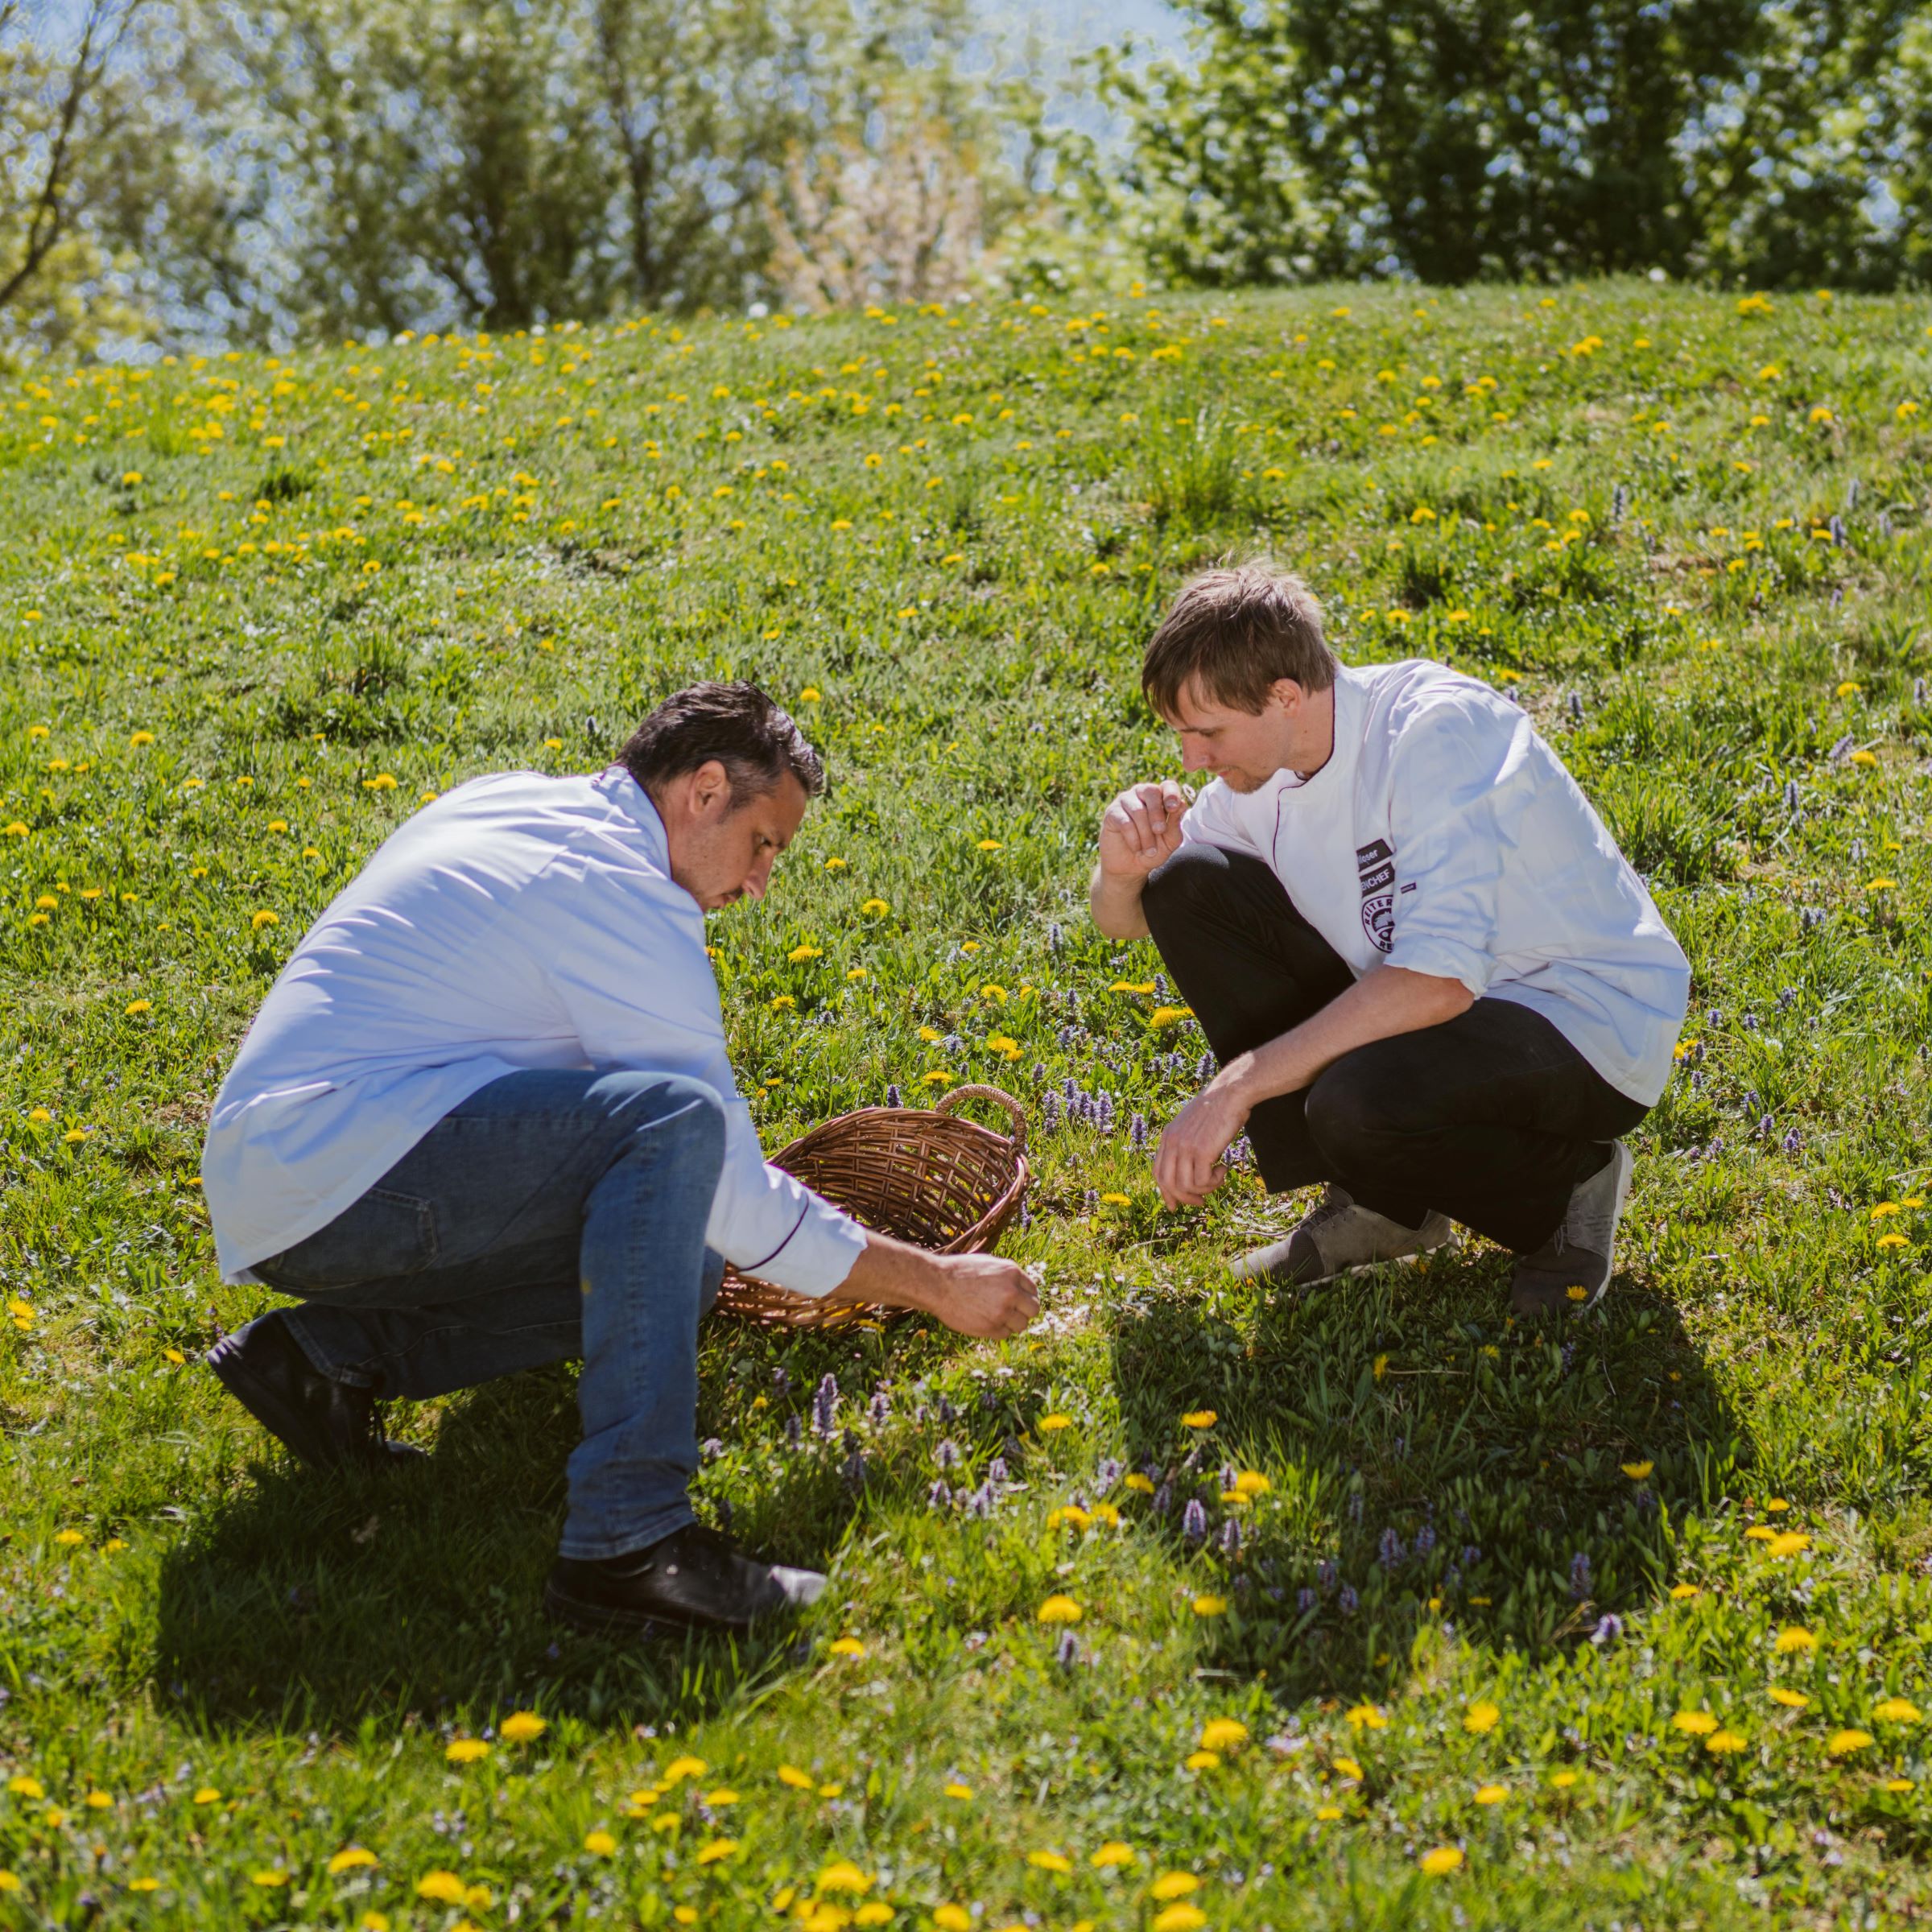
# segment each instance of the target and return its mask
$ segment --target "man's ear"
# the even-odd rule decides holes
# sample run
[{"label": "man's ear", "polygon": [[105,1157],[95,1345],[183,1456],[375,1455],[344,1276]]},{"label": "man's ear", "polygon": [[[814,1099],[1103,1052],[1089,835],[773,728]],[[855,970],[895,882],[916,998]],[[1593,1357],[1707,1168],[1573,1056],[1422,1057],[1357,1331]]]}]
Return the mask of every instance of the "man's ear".
[{"label": "man's ear", "polygon": [[1269,700],[1290,717],[1295,716],[1305,699],[1306,692],[1298,681],[1288,679],[1278,679],[1269,687]]},{"label": "man's ear", "polygon": [[729,810],[731,790],[730,774],[721,761],[713,758],[698,766],[691,775],[691,803],[694,811],[700,814],[716,811],[720,799]]}]

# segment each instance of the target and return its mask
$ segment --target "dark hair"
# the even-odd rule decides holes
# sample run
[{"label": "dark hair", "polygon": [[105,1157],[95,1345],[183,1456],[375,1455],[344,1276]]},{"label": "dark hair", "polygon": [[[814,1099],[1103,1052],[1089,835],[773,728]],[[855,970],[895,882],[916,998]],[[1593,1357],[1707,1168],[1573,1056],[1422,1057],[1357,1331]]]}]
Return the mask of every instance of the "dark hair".
[{"label": "dark hair", "polygon": [[1171,718],[1191,682],[1212,701],[1258,714],[1274,682],[1290,679],[1310,691],[1326,691],[1334,682],[1337,663],[1324,639],[1321,605],[1300,578],[1260,559],[1205,571],[1184,585],[1146,648],[1141,679],[1143,690],[1156,712]]},{"label": "dark hair", "polygon": [[753,796],[769,792],[789,773],[811,798],[823,794],[827,782],[822,762],[791,717],[764,692],[747,682],[700,683],[673,694],[646,717],[618,753],[618,761],[646,791],[716,759],[729,774],[733,807]]}]

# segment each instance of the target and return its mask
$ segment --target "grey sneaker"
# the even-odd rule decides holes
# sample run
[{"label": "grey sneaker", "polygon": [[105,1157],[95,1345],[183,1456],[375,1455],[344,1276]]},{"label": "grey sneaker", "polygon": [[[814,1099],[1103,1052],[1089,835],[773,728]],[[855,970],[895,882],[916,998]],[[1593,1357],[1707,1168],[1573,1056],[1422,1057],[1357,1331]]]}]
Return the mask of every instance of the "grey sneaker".
[{"label": "grey sneaker", "polygon": [[1307,1286],[1331,1280],[1356,1268],[1407,1258],[1443,1246],[1454,1238],[1451,1224],[1440,1213],[1430,1211],[1420,1228],[1409,1228],[1355,1203],[1344,1190],[1331,1183],[1326,1187],[1322,1199],[1284,1239],[1245,1253],[1231,1265],[1235,1278]]},{"label": "grey sneaker", "polygon": [[1620,1140],[1612,1143],[1612,1158],[1601,1170],[1574,1187],[1563,1220],[1550,1240],[1533,1253],[1517,1256],[1510,1300],[1513,1313],[1523,1317],[1554,1312],[1579,1313],[1596,1304],[1611,1278],[1616,1233],[1632,1178],[1633,1161],[1629,1148]]}]

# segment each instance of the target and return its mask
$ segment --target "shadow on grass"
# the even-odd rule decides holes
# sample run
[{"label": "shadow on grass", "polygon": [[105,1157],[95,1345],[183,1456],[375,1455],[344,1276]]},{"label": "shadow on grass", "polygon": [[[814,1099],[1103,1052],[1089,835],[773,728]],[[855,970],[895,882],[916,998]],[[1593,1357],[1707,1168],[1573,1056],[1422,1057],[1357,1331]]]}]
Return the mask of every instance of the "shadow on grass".
[{"label": "shadow on grass", "polygon": [[[216,1728],[275,1728],[345,1734],[370,1719],[387,1724],[464,1707],[480,1723],[487,1710],[533,1705],[610,1725],[695,1722],[752,1695],[791,1666],[797,1635],[783,1629],[768,1637],[698,1637],[630,1645],[584,1637],[547,1624],[539,1603],[564,1512],[564,1463],[579,1435],[572,1376],[560,1368],[521,1374],[464,1393],[445,1404],[430,1461],[374,1476],[309,1472],[282,1457],[253,1466],[231,1497],[171,1552],[163,1566],[152,1676],[159,1696],[180,1712]],[[836,1546],[846,1514],[835,1493],[832,1509],[794,1528],[788,1555],[808,1562]]]},{"label": "shadow on grass", "polygon": [[[1600,1308],[1566,1325],[1517,1328],[1505,1322],[1508,1259],[1492,1250],[1470,1261],[1439,1256],[1425,1267],[1385,1269],[1319,1288],[1157,1302],[1116,1334],[1112,1367],[1133,1459],[1165,1490],[1165,1516],[1185,1574],[1226,1603],[1213,1662],[1243,1674],[1265,1670],[1271,1685],[1289,1697],[1370,1684],[1403,1670],[1418,1624],[1444,1616],[1473,1641],[1534,1654],[1617,1632],[1616,1617],[1669,1586],[1672,1523],[1715,1503],[1751,1459],[1749,1446],[1670,1302],[1622,1275]],[[1272,1488],[1258,1499],[1228,1501],[1228,1478],[1246,1468],[1272,1472]],[[1213,1424],[1192,1431],[1176,1418],[1209,1410]]]}]

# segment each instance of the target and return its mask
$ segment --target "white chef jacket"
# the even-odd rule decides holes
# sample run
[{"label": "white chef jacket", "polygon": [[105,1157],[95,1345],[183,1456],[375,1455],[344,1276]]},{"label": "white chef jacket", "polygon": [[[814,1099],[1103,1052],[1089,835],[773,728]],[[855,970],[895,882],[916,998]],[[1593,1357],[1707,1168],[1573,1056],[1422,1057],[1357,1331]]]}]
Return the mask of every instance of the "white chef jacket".
[{"label": "white chef jacket", "polygon": [[252,1280],[251,1267],[321,1229],[350,1206],[449,1111],[501,1075],[529,1068],[622,1069],[689,1075],[708,1084],[725,1107],[727,1143],[706,1241],[729,1261],[778,1286],[820,1297],[844,1281],[866,1239],[857,1224],[764,1159],[729,1063],[700,908],[670,876],[666,829],[649,795],[621,766],[591,777],[511,773],[475,779],[419,811],[395,832],[310,929],[269,992],[216,1099],[202,1161],[204,1183],[225,1279]]},{"label": "white chef jacket", "polygon": [[1269,864],[1299,911],[1358,976],[1380,963],[1461,981],[1473,995],[1513,1000],[1545,1015],[1610,1086],[1645,1106],[1655,1104],[1667,1082],[1689,993],[1690,965],[1644,886],[1564,766],[1521,710],[1484,683],[1426,660],[1338,669],[1332,757],[1307,778],[1283,770],[1250,794],[1211,781],[1183,818],[1183,838],[1248,852]]}]

